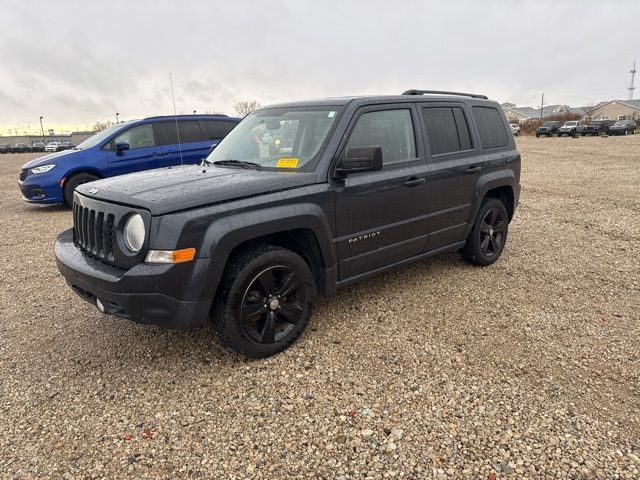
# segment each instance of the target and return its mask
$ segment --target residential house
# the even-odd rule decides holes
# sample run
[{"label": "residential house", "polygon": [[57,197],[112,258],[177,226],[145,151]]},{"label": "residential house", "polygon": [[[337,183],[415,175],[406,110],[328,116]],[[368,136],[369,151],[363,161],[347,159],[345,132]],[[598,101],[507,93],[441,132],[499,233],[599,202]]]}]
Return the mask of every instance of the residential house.
[{"label": "residential house", "polygon": [[[603,102],[589,109],[591,119],[596,120],[602,119],[605,120],[640,120],[640,100],[611,100],[613,101]],[[589,115],[585,114],[582,120],[588,120]]]},{"label": "residential house", "polygon": [[509,122],[516,122],[521,124],[529,120],[545,119],[554,116],[570,113],[572,109],[566,105],[545,105],[541,112],[539,108],[535,109],[531,107],[512,107],[513,104],[502,104],[503,110]]}]

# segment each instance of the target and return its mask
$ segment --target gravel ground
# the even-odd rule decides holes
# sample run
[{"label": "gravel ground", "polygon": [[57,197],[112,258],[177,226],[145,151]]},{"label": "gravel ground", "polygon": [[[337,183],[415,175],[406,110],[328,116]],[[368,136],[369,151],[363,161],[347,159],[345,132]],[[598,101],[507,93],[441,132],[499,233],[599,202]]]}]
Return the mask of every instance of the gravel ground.
[{"label": "gravel ground", "polygon": [[249,361],[220,349],[209,328],[183,333],[145,327],[104,315],[74,295],[57,273],[51,247],[57,233],[72,224],[69,210],[37,207],[22,204],[16,185],[19,165],[36,154],[0,156],[0,282],[0,475],[4,478],[269,478],[483,478],[640,478],[640,220],[640,137],[539,139],[527,137],[517,139],[523,156],[523,193],[504,256],[496,265],[484,269],[468,266],[455,254],[446,254],[345,288],[332,298],[320,300],[307,332],[290,351],[264,361]]}]

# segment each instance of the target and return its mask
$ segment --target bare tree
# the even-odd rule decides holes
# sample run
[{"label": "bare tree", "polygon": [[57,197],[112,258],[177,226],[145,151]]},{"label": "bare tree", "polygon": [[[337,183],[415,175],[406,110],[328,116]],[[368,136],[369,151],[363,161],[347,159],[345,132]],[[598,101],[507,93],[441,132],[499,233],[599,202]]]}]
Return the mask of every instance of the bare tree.
[{"label": "bare tree", "polygon": [[591,104],[582,108],[583,116],[583,118],[588,122],[586,123],[590,123],[592,119],[592,116],[599,106],[598,104],[594,105],[593,101]]},{"label": "bare tree", "polygon": [[255,100],[250,101],[241,101],[235,104],[233,108],[238,115],[243,117],[247,115],[257,108],[261,106],[259,102]]},{"label": "bare tree", "polygon": [[104,130],[108,128],[114,124],[114,122],[110,121],[103,122],[97,121],[96,121],[93,126],[92,128],[94,132],[99,132]]}]

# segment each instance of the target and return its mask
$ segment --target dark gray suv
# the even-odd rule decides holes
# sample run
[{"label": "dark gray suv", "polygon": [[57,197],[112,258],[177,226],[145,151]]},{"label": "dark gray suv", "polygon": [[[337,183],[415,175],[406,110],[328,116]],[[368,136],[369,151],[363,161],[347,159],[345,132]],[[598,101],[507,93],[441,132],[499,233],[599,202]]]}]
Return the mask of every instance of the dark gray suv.
[{"label": "dark gray suv", "polygon": [[481,95],[411,90],[401,95],[336,98],[280,104],[259,109],[244,118],[199,166],[172,167],[96,181],[76,188],[73,204],[73,228],[62,233],[54,244],[58,267],[72,289],[102,312],[142,322],[183,329],[212,321],[223,343],[251,357],[265,357],[284,350],[298,338],[308,323],[315,295],[331,295],[339,287],[444,251],[459,250],[468,262],[482,266],[493,264],[503,252],[520,193],[520,158],[501,106]]}]

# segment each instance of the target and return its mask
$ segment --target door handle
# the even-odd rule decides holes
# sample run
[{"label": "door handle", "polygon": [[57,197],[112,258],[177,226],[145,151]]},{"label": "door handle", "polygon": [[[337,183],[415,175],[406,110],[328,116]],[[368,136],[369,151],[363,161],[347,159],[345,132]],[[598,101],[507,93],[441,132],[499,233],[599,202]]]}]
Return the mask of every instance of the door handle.
[{"label": "door handle", "polygon": [[426,182],[426,178],[424,177],[419,178],[413,177],[412,177],[403,184],[406,186],[411,187],[416,186],[420,184],[422,184]]},{"label": "door handle", "polygon": [[481,166],[472,166],[474,167],[470,167],[465,170],[465,173],[470,174],[479,172],[482,168]]}]

